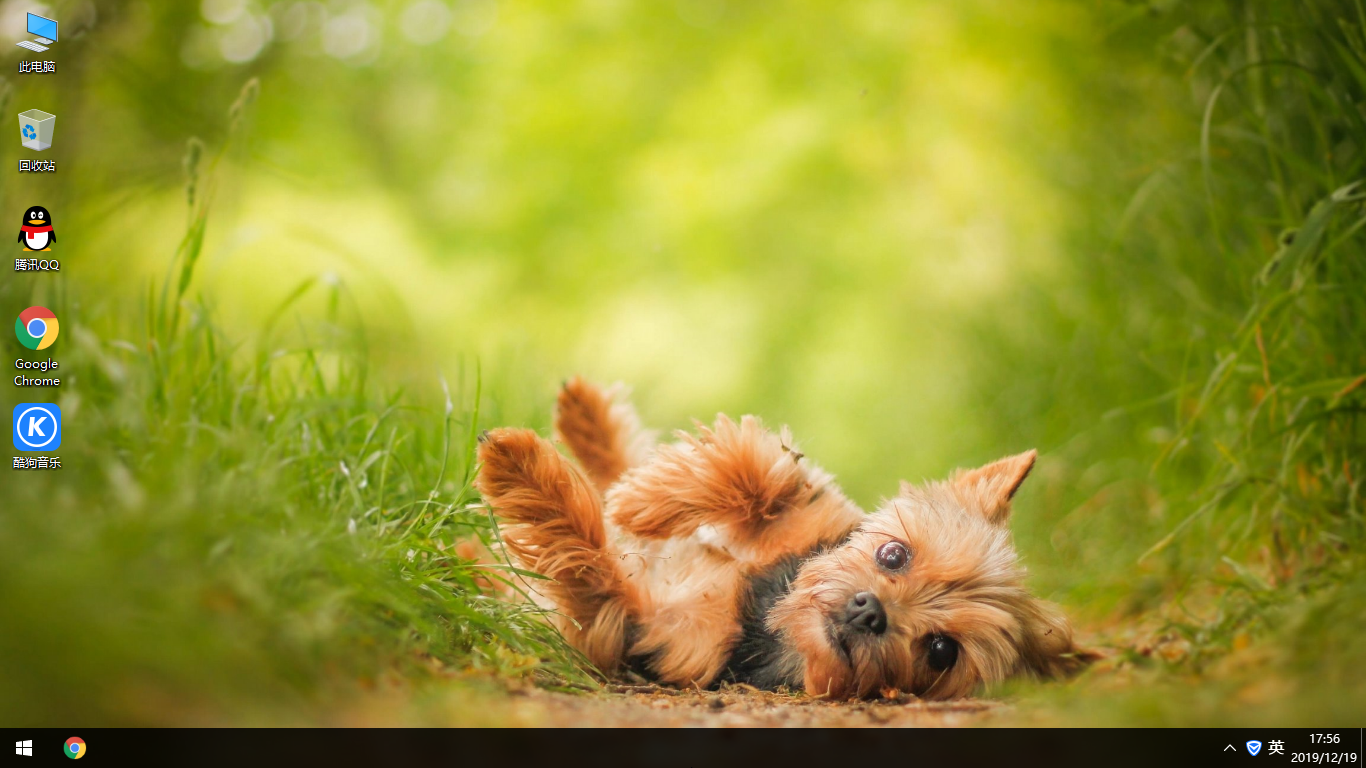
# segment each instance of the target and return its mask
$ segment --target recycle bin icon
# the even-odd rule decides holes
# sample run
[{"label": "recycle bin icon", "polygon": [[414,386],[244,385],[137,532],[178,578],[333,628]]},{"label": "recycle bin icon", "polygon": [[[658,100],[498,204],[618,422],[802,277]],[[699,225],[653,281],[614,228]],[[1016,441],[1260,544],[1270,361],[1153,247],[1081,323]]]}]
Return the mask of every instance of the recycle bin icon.
[{"label": "recycle bin icon", "polygon": [[36,109],[32,109],[19,114],[19,119],[21,131],[21,142],[24,147],[40,151],[48,149],[51,145],[56,116]]}]

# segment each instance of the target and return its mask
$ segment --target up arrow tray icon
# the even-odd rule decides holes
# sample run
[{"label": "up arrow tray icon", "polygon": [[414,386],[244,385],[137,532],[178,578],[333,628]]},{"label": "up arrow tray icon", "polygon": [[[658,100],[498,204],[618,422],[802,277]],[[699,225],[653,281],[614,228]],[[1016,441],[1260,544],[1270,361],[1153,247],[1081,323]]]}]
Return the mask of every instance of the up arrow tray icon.
[{"label": "up arrow tray icon", "polygon": [[1236,748],[1231,744],[1230,744],[1226,746],[1226,748],[1222,751],[1227,751],[1232,750],[1236,752]]}]

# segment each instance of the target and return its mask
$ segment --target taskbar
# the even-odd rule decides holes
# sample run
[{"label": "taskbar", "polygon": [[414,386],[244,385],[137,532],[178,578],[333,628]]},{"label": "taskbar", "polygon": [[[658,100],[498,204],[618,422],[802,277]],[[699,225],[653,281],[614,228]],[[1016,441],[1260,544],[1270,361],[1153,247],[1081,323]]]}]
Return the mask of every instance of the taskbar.
[{"label": "taskbar", "polygon": [[[70,759],[145,766],[233,766],[438,764],[443,765],[538,765],[576,764],[698,768],[740,765],[761,768],[792,765],[868,766],[1045,766],[1049,768],[1151,766],[1362,765],[1363,729],[1351,728],[915,729],[704,729],[682,730],[624,729],[465,729],[451,728],[73,728],[65,730],[8,728],[1,765],[35,765]],[[16,757],[8,758],[8,741],[15,741]]]}]

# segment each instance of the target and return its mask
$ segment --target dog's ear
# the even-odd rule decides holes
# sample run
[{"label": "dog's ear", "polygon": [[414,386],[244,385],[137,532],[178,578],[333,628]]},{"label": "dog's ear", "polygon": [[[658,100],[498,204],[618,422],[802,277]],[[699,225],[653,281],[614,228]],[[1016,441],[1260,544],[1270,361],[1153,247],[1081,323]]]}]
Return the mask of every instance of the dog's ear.
[{"label": "dog's ear", "polygon": [[1032,599],[1022,607],[1019,616],[1024,634],[1019,645],[1020,663],[1025,671],[1042,678],[1063,678],[1076,674],[1104,656],[1097,651],[1078,647],[1074,642],[1072,630],[1069,622],[1057,605]]},{"label": "dog's ear", "polygon": [[951,482],[960,492],[970,495],[974,503],[969,506],[977,506],[992,524],[1003,525],[1008,521],[1011,509],[1011,500],[1033,467],[1037,457],[1037,451],[1030,450],[1023,453],[1007,457],[977,469],[956,471],[951,478]]}]

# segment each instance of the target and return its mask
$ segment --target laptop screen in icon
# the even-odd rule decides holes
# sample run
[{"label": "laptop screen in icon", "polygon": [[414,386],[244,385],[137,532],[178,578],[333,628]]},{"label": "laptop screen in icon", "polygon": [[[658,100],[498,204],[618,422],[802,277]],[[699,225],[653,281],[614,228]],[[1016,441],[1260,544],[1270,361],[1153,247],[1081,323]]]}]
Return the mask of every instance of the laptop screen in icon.
[{"label": "laptop screen in icon", "polygon": [[27,29],[28,33],[45,39],[45,42],[55,42],[58,38],[58,25],[56,21],[30,13],[27,16]]}]

